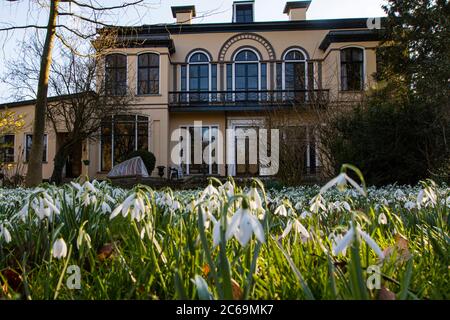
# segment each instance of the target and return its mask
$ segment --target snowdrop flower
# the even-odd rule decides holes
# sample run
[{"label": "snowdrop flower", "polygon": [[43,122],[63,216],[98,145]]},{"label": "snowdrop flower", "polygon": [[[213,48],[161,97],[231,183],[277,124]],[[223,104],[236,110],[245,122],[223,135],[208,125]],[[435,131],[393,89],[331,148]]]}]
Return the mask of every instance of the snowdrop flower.
[{"label": "snowdrop flower", "polygon": [[284,204],[282,204],[276,208],[274,212],[274,215],[277,215],[286,217],[288,216],[288,212]]},{"label": "snowdrop flower", "polygon": [[106,201],[103,201],[101,204],[101,211],[104,215],[105,214],[111,213],[112,209],[111,208]]},{"label": "snowdrop flower", "polygon": [[202,201],[207,198],[214,196],[219,196],[219,192],[212,184],[212,182],[211,181],[207,187],[206,187],[202,193],[200,198],[201,200]]},{"label": "snowdrop flower", "polygon": [[360,236],[366,243],[367,245],[371,247],[378,256],[382,259],[384,258],[384,254],[380,248],[372,238],[358,227],[354,228],[352,224],[350,229],[342,238],[339,242],[337,242],[333,248],[333,255],[337,255],[342,252],[346,248],[347,248],[349,244],[353,242],[355,238],[355,234]]},{"label": "snowdrop flower", "polygon": [[121,204],[116,208],[114,210],[111,214],[110,216],[110,220],[111,220],[121,213],[124,217],[127,215],[131,205],[132,205],[132,203],[135,198],[135,194],[132,194],[126,198],[122,204]]},{"label": "snowdrop flower", "polygon": [[285,238],[293,229],[296,234],[300,234],[303,238],[307,239],[310,238],[310,235],[306,228],[296,219],[294,219],[289,221],[282,235],[281,234],[281,238]]},{"label": "snowdrop flower", "polygon": [[255,186],[253,186],[250,190],[247,195],[249,197],[250,201],[250,208],[253,210],[263,209],[262,200]]},{"label": "snowdrop flower", "polygon": [[57,259],[65,258],[67,255],[67,246],[63,238],[59,238],[61,239],[56,240],[53,245],[53,257]]},{"label": "snowdrop flower", "polygon": [[345,173],[340,173],[339,175],[331,180],[324,186],[320,189],[320,194],[322,194],[329,190],[331,188],[336,185],[338,189],[338,190],[343,191],[346,187],[347,183],[350,183],[361,195],[366,196],[367,196],[367,194],[365,190],[357,183]]},{"label": "snowdrop flower", "polygon": [[405,198],[405,194],[404,193],[401,189],[397,189],[394,194],[394,197],[399,200],[403,199]]},{"label": "snowdrop flower", "polygon": [[434,190],[430,187],[426,187],[425,189],[420,190],[420,191],[417,198],[417,207],[420,209],[423,204],[426,208],[429,205],[434,208],[437,202],[437,196]]},{"label": "snowdrop flower", "polygon": [[323,211],[327,211],[327,209],[325,205],[324,204],[324,200],[321,194],[319,193],[318,195],[311,199],[310,204],[310,211],[317,214],[319,211],[320,208]]},{"label": "snowdrop flower", "polygon": [[228,180],[225,184],[219,187],[219,190],[225,193],[229,198],[233,196],[234,196],[234,187],[230,180]]},{"label": "snowdrop flower", "polygon": [[97,193],[99,191],[88,181],[86,181],[83,186],[85,190],[86,190],[93,193]]},{"label": "snowdrop flower", "polygon": [[378,219],[378,223],[381,224],[386,225],[387,223],[387,218],[385,214],[384,213],[380,213],[382,214],[379,214]]},{"label": "snowdrop flower", "polygon": [[76,183],[72,181],[69,183],[79,192],[83,191],[83,189],[80,184]]},{"label": "snowdrop flower", "polygon": [[219,244],[221,239],[220,240],[221,232],[221,227],[220,229],[221,224],[220,220],[215,219],[215,217],[211,215],[211,217],[210,217],[212,221],[214,226],[213,229],[213,247],[215,248]]},{"label": "snowdrop flower", "polygon": [[84,224],[83,224],[79,231],[79,233],[77,239],[77,247],[79,250],[82,245],[84,241],[89,249],[91,248],[91,238],[89,234],[84,230]]},{"label": "snowdrop flower", "polygon": [[2,237],[5,241],[6,243],[10,243],[12,239],[10,233],[4,224],[0,224],[0,237]]},{"label": "snowdrop flower", "polygon": [[234,236],[239,242],[243,246],[247,245],[253,233],[254,233],[257,239],[262,243],[266,242],[265,241],[264,231],[262,226],[258,219],[253,215],[251,213],[244,201],[243,208],[238,209],[233,216],[229,225],[226,232],[226,239],[228,240]]},{"label": "snowdrop flower", "polygon": [[415,208],[416,208],[416,203],[412,202],[413,201],[409,201],[405,203],[404,207],[409,210],[411,210]]}]

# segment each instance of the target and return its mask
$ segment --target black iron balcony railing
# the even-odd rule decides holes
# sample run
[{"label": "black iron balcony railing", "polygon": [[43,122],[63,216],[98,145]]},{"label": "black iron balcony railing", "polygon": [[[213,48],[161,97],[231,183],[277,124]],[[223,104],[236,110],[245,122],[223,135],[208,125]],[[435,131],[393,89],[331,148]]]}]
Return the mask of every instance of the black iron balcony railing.
[{"label": "black iron balcony railing", "polygon": [[292,106],[306,104],[314,104],[323,105],[329,100],[329,90],[256,90],[254,91],[185,91],[169,92],[169,105],[173,107],[218,106],[243,106],[247,105],[260,106]]}]

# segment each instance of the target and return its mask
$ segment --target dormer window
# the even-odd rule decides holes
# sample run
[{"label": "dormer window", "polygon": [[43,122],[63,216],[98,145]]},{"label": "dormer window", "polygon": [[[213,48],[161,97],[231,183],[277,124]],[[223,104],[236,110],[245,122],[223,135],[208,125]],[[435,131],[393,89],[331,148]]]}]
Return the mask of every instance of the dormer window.
[{"label": "dormer window", "polygon": [[236,2],[233,4],[234,8],[233,13],[233,22],[238,23],[250,23],[254,22],[254,2],[252,1],[246,1],[244,2]]}]

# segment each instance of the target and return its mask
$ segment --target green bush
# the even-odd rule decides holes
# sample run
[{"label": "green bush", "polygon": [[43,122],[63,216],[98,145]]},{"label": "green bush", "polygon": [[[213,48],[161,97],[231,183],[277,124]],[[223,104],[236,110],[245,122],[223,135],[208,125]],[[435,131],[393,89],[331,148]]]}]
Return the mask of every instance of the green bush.
[{"label": "green bush", "polygon": [[323,142],[327,147],[333,168],[337,171],[343,163],[351,163],[360,168],[369,184],[380,185],[393,183],[406,184],[414,184],[419,180],[431,177],[433,172],[440,168],[449,155],[449,150],[447,142],[450,138],[450,122],[442,107],[411,95],[397,96],[391,91],[385,88],[372,93],[365,102],[348,112],[344,112],[333,118],[324,130]]},{"label": "green bush", "polygon": [[150,152],[146,150],[138,150],[130,153],[127,157],[127,159],[130,159],[136,157],[141,157],[145,165],[149,175],[152,173],[155,167],[156,159],[153,153]]}]

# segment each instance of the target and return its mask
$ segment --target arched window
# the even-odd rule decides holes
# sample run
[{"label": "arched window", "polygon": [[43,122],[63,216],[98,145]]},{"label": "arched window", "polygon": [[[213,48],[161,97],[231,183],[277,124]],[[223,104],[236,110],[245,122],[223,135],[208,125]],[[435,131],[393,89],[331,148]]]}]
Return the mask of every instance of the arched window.
[{"label": "arched window", "polygon": [[127,56],[122,54],[110,54],[106,56],[105,61],[106,89],[109,94],[116,95],[123,95],[126,93],[127,79]]},{"label": "arched window", "polygon": [[159,59],[159,55],[154,53],[145,53],[138,56],[138,95],[155,94],[159,94],[159,66],[160,64]]},{"label": "arched window", "polygon": [[303,90],[307,89],[307,62],[306,55],[301,51],[297,49],[294,49],[287,52],[284,57],[284,85],[283,89],[290,91],[296,91]]},{"label": "arched window", "polygon": [[188,89],[191,102],[192,101],[208,101],[208,94],[206,93],[203,94],[195,92],[206,92],[210,91],[210,61],[208,57],[205,53],[201,52],[196,52],[191,55],[188,60],[189,66],[188,64],[189,72],[188,70],[189,80],[189,87]]},{"label": "arched window", "polygon": [[101,147],[101,171],[109,171],[113,166],[125,161],[127,156],[133,151],[138,150],[148,150],[149,132],[149,120],[146,116],[132,115],[116,115],[112,117],[109,117],[102,122],[100,143]]},{"label": "arched window", "polygon": [[243,49],[236,53],[234,59],[234,79],[235,101],[253,101],[259,99],[260,90],[266,90],[267,86],[267,68],[266,64],[261,64],[259,55],[254,51],[250,49]]},{"label": "arched window", "polygon": [[359,91],[363,90],[364,86],[364,50],[360,48],[353,47],[349,48],[341,49],[341,87],[342,91]]},{"label": "arched window", "polygon": [[282,89],[287,91],[283,93],[283,99],[293,100],[298,101],[304,101],[307,96],[306,90],[308,89],[308,66],[307,57],[305,53],[298,49],[293,49],[286,52],[283,58],[282,71],[283,76],[282,85]]}]

